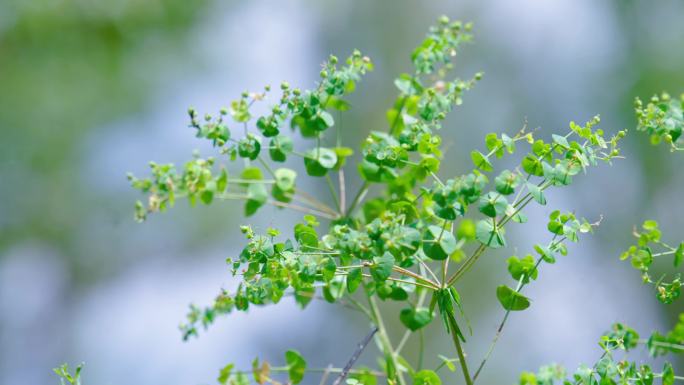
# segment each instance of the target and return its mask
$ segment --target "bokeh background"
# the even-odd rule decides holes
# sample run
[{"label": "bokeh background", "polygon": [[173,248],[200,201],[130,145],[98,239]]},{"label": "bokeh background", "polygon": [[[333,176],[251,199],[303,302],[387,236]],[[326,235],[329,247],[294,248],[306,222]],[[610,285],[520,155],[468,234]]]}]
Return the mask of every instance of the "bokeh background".
[{"label": "bokeh background", "polygon": [[[127,186],[126,171],[145,174],[148,160],[184,162],[196,148],[205,156],[212,151],[187,128],[186,110],[191,104],[201,111],[214,111],[245,91],[284,81],[306,88],[316,81],[320,63],[330,52],[342,57],[358,47],[377,64],[351,99],[354,108],[343,116],[345,142],[354,145],[370,130],[384,127],[384,112],[395,94],[392,77],[410,69],[409,54],[439,14],[475,22],[476,44],[467,47],[457,59],[457,72],[465,78],[482,69],[486,75],[449,120],[442,135],[449,146],[442,172],[447,177],[469,168],[468,154],[491,131],[515,132],[526,119],[544,135],[566,130],[569,120],[583,122],[599,112],[606,131],[634,127],[633,96],[647,97],[661,90],[684,92],[684,3],[680,1],[575,0],[541,1],[359,1],[1,0],[0,9],[0,384],[56,384],[50,369],[64,362],[86,362],[85,384],[212,384],[221,366],[232,361],[245,368],[257,354],[278,364],[286,348],[299,348],[313,366],[342,365],[369,326],[359,315],[325,303],[314,303],[303,313],[290,301],[222,319],[198,339],[182,344],[177,327],[191,302],[206,305],[220,288],[234,285],[223,260],[241,250],[239,203],[190,209],[184,204],[141,225],[133,222],[133,202],[140,197]],[[526,292],[535,301],[530,310],[513,316],[482,379],[482,383],[514,384],[518,373],[554,361],[572,367],[598,358],[597,338],[616,319],[646,332],[671,327],[682,305],[661,306],[627,263],[617,260],[634,225],[649,217],[660,221],[670,242],[681,240],[684,221],[682,156],[649,146],[645,137],[633,132],[624,143],[625,159],[582,175],[570,189],[551,192],[549,206],[531,210],[532,222],[508,233],[518,249],[487,256],[459,286],[474,329],[468,348],[472,361],[483,354],[501,315],[493,289],[507,280],[504,259],[513,253],[526,254],[533,242],[545,239],[542,220],[553,207],[573,211],[592,220],[605,215],[602,226],[555,265],[544,266],[539,279]],[[287,229],[299,216],[267,207],[253,221],[258,229],[274,224]],[[435,351],[427,356],[429,365],[437,363],[436,352],[454,356],[436,321],[426,334]],[[406,351],[409,359],[415,358],[416,343],[412,338]],[[399,336],[398,319],[391,319],[391,334]],[[361,359],[373,365],[372,348]],[[306,187],[312,191],[326,187],[315,183]]]}]

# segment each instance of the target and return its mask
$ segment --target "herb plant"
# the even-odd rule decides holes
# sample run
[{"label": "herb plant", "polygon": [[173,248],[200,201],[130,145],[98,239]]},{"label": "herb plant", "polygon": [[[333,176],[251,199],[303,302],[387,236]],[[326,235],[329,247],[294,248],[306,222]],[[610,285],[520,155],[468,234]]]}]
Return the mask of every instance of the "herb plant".
[{"label": "herb plant", "polygon": [[[146,201],[136,203],[136,218],[141,221],[151,214],[171,209],[179,198],[208,206],[223,200],[242,201],[246,217],[254,214],[267,204],[304,213],[302,221],[294,226],[291,239],[273,227],[261,232],[246,224],[240,227],[246,243],[240,254],[227,260],[228,267],[240,284],[234,292],[221,291],[207,307],[192,306],[181,329],[184,340],[198,335],[222,315],[279,302],[291,296],[303,309],[316,297],[357,310],[366,316],[373,327],[344,366],[312,369],[297,351],[288,350],[280,367],[257,359],[249,371],[229,364],[219,371],[218,384],[299,384],[305,376],[319,375],[321,384],[440,385],[440,369],[460,372],[466,385],[476,384],[511,314],[528,308],[532,302],[523,293],[547,265],[568,254],[567,243],[576,242],[599,226],[600,220],[589,221],[572,212],[550,210],[544,236],[525,257],[512,256],[505,261],[511,279],[492,291],[502,306],[502,319],[485,356],[479,360],[467,355],[470,327],[457,284],[487,251],[508,247],[506,228],[526,223],[525,209],[531,204],[547,205],[546,190],[565,187],[592,168],[620,157],[619,143],[626,131],[608,134],[598,127],[598,116],[582,124],[570,122],[568,129],[544,141],[524,126],[517,132],[487,134],[482,147],[471,152],[473,170],[461,176],[440,176],[442,141],[439,134],[447,115],[462,102],[465,93],[483,77],[480,72],[465,80],[452,77],[452,60],[472,38],[471,25],[441,17],[412,55],[413,72],[399,75],[394,82],[398,91],[384,129],[370,132],[360,146],[343,145],[337,115],[351,108],[345,97],[356,90],[364,75],[374,68],[370,59],[356,51],[341,63],[334,55],[323,64],[318,84],[306,91],[282,82],[268,114],[257,116],[251,108],[276,90],[246,92],[215,114],[203,114],[189,108],[189,125],[198,137],[211,141],[219,156],[204,158],[196,156],[180,168],[172,164],[150,163],[151,176],[141,179],[129,175],[132,186],[147,195]],[[564,369],[554,365],[520,375],[520,384],[652,384],[655,377],[670,385],[676,378],[670,363],[659,372],[618,357],[644,343],[653,357],[684,350],[684,316],[672,331],[642,339],[632,328],[616,323],[599,341],[603,354],[593,366],[582,366],[568,378]],[[644,281],[654,285],[658,299],[668,304],[680,296],[680,276],[654,280],[648,270],[654,258],[671,255],[677,268],[684,258],[684,243],[674,246],[664,243],[656,223],[648,220],[635,234],[639,241],[622,255],[641,273]],[[647,132],[655,143],[665,140],[675,150],[682,150],[682,99],[676,100],[664,94],[646,105],[636,100],[638,130]],[[454,346],[451,352],[421,351],[417,362],[408,362],[401,353],[408,339],[421,334],[430,322],[438,322]],[[331,205],[298,187],[300,177],[318,178],[328,186]],[[376,369],[355,368],[355,361],[373,338],[381,349]],[[400,341],[391,341],[384,319],[397,318],[406,329]],[[443,362],[437,369],[423,367],[424,354],[439,356]],[[399,313],[380,310],[382,300],[402,303]],[[517,165],[507,170],[496,163],[504,156],[513,157]],[[363,181],[359,190],[349,191],[347,182],[354,177]],[[354,147],[361,153],[359,162],[352,164]],[[238,172],[227,166],[230,162],[241,166]],[[65,366],[60,373],[65,378],[70,378]]]}]

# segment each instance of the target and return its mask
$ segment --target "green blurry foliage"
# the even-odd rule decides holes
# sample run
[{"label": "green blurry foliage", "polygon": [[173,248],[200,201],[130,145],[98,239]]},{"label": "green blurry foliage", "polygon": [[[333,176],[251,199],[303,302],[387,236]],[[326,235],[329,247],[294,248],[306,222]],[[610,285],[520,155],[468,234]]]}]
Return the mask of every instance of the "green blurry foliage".
[{"label": "green blurry foliage", "polygon": [[[8,165],[5,183],[0,186],[3,196],[13,198],[4,215],[20,219],[7,222],[0,233],[0,249],[26,238],[37,238],[49,242],[74,257],[78,255],[79,228],[92,208],[92,192],[82,186],[78,171],[82,164],[80,153],[88,130],[144,106],[151,86],[160,79],[149,76],[149,69],[176,60],[173,53],[187,41],[187,31],[208,3],[203,0],[192,2],[176,0],[141,1],[35,1],[8,0],[0,2],[0,83],[5,92],[0,93],[0,126],[4,135],[0,145],[0,164]],[[49,198],[45,197],[44,191],[49,191]]]}]

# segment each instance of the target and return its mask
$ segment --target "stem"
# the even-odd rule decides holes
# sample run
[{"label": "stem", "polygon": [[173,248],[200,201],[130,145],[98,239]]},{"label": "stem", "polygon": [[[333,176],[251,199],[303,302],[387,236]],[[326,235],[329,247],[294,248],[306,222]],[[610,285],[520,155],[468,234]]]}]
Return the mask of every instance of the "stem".
[{"label": "stem", "polygon": [[329,173],[326,173],[325,178],[329,189],[335,203],[338,212],[342,213],[341,208],[340,200],[338,196]]},{"label": "stem", "polygon": [[462,347],[461,342],[456,332],[458,328],[454,317],[452,313],[447,313],[447,317],[449,324],[449,331],[452,337],[453,343],[456,348],[459,359],[459,363],[461,367],[463,375],[467,385],[473,385],[473,381],[470,376],[467,364],[465,358],[465,354]]},{"label": "stem", "polygon": [[334,209],[331,208],[327,205],[321,202],[313,196],[304,191],[300,189],[298,189],[297,191],[296,189],[296,194],[300,194],[302,199],[306,199],[308,203],[322,210],[322,211],[326,211],[330,213],[335,215],[337,214]]},{"label": "stem", "polygon": [[340,374],[337,378],[333,383],[333,385],[338,385],[342,383],[346,378],[355,362],[356,362],[370,341],[373,337],[378,331],[378,327],[374,327],[371,331],[358,345],[356,349],[347,363]]},{"label": "stem", "polygon": [[339,168],[341,169],[338,172],[338,181],[340,192],[340,213],[344,213],[345,212],[346,202],[346,195],[345,176],[343,168]]},{"label": "stem", "polygon": [[[286,203],[270,199],[266,202],[274,206],[286,208],[298,211],[328,219],[333,220],[338,218],[337,215],[332,215],[329,213],[306,207],[297,205],[290,203]],[[229,200],[247,200],[249,199],[248,195],[227,193],[223,193],[215,197],[218,199]]]},{"label": "stem", "polygon": [[275,175],[273,170],[272,169],[264,159],[260,156],[258,156],[258,160],[263,166],[271,176],[275,178]]},{"label": "stem", "polygon": [[350,206],[347,211],[345,216],[347,216],[347,217],[351,215],[358,204],[367,191],[369,187],[369,183],[365,181],[361,187],[354,198]]},{"label": "stem", "polygon": [[395,265],[392,269],[397,272],[401,273],[401,274],[409,276],[419,281],[429,284],[430,288],[434,289],[436,290],[440,288],[439,284],[436,282],[431,281],[430,279],[426,278],[421,275],[409,270],[400,267]]},{"label": "stem", "polygon": [[268,203],[278,207],[288,208],[293,210],[302,212],[313,215],[316,215],[327,219],[334,220],[338,218],[336,215],[331,215],[328,213],[308,208],[303,206],[295,205],[290,203],[286,203],[273,200],[268,200]]},{"label": "stem", "polygon": [[389,357],[396,371],[396,376],[400,385],[406,385],[402,372],[399,369],[399,364],[392,346],[383,321],[376,301],[373,296],[369,295],[368,298],[370,308],[377,327],[378,327],[378,333],[377,335],[385,355]]}]

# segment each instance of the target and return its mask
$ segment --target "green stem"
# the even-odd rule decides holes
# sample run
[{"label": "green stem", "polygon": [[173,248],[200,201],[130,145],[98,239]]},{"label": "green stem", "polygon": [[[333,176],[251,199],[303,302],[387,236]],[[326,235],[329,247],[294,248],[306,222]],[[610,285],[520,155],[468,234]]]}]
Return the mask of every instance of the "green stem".
[{"label": "green stem", "polygon": [[400,385],[406,385],[406,383],[402,373],[399,369],[399,365],[395,351],[393,350],[391,342],[387,332],[375,298],[371,294],[368,297],[369,304],[375,323],[378,328],[377,336],[382,347],[383,352],[391,361],[396,371],[396,376]]},{"label": "green stem", "polygon": [[449,331],[452,337],[453,343],[456,348],[459,359],[459,363],[461,367],[463,375],[467,385],[473,385],[473,381],[470,376],[462,345],[458,335],[457,334],[458,327],[456,321],[452,313],[447,313],[447,317],[449,324]]},{"label": "green stem", "polygon": [[326,173],[325,178],[329,189],[335,203],[338,212],[342,213],[341,209],[340,200],[333,183],[329,173]]},{"label": "green stem", "polygon": [[369,183],[365,180],[363,184],[355,196],[351,204],[347,210],[346,215],[344,216],[348,217],[352,214],[354,210],[360,201],[363,195],[365,195],[365,194],[369,187]]}]

